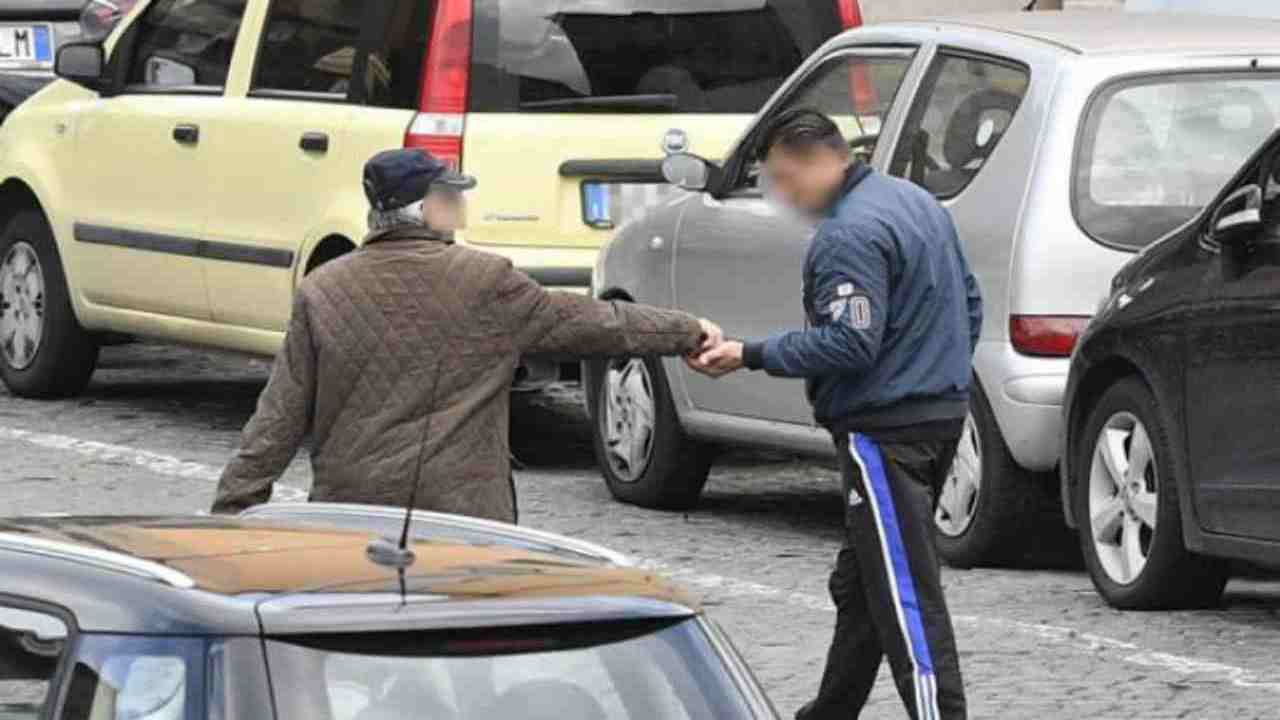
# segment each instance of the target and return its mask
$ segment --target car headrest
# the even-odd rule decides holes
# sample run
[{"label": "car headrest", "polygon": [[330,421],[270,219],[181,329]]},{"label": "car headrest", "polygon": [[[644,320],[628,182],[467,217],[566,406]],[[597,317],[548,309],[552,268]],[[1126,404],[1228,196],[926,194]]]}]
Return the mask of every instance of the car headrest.
[{"label": "car headrest", "polygon": [[640,95],[659,95],[668,94],[676,96],[679,108],[685,112],[705,111],[705,92],[689,69],[673,65],[661,65],[648,70],[636,85],[635,92]]},{"label": "car headrest", "polygon": [[986,89],[971,94],[957,105],[948,123],[943,142],[943,157],[952,169],[961,169],[975,159],[986,157],[997,144],[1020,104],[1021,98],[1017,95],[998,89]]}]

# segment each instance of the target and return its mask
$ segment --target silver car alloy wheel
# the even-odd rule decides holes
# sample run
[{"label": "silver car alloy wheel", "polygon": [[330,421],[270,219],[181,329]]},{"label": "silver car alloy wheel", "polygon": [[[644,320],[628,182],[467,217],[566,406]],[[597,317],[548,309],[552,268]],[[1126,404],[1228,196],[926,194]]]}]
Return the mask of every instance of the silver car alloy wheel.
[{"label": "silver car alloy wheel", "polygon": [[944,536],[957,537],[965,533],[972,523],[978,506],[982,475],[982,456],[981,439],[972,412],[966,418],[963,431],[952,467],[942,487],[935,513],[935,523]]},{"label": "silver car alloy wheel", "polygon": [[5,360],[12,369],[23,370],[30,366],[38,353],[43,338],[45,309],[45,284],[42,269],[35,250],[29,243],[18,241],[11,247],[0,265],[0,342]]},{"label": "silver car alloy wheel", "polygon": [[611,470],[619,480],[630,483],[638,481],[648,467],[652,455],[656,424],[656,409],[652,379],[645,362],[639,358],[610,362],[606,372],[604,388],[605,398],[605,411],[602,418],[606,452]]},{"label": "silver car alloy wheel", "polygon": [[1112,581],[1124,585],[1134,582],[1141,573],[1147,562],[1157,523],[1159,480],[1151,439],[1143,423],[1130,412],[1117,412],[1107,420],[1096,441],[1089,476],[1088,499],[1089,520],[1095,551],[1102,569]]}]

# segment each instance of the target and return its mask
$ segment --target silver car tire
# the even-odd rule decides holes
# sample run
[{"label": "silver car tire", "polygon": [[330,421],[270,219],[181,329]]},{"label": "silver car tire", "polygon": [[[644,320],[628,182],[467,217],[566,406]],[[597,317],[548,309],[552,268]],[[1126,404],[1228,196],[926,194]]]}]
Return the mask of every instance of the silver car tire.
[{"label": "silver car tire", "polygon": [[966,418],[953,463],[937,499],[935,511],[935,524],[938,532],[947,537],[961,537],[973,523],[980,496],[982,476],[982,444],[981,435],[976,426],[976,422],[972,410]]},{"label": "silver car tire", "polygon": [[936,499],[934,530],[935,545],[942,560],[952,567],[964,568],[1003,565],[1013,560],[1027,547],[1026,540],[1028,533],[1035,532],[1043,501],[1043,493],[1035,475],[1022,468],[1009,452],[984,392],[976,379],[970,401],[970,409],[952,467]]},{"label": "silver car tire", "polygon": [[81,327],[73,311],[67,282],[52,232],[43,214],[36,209],[16,211],[0,231],[0,376],[10,391],[19,396],[31,398],[61,398],[77,395],[85,388],[96,365],[99,348],[96,338]]},{"label": "silver car tire", "polygon": [[1087,570],[1099,594],[1114,608],[1140,610],[1206,607],[1217,603],[1228,578],[1228,562],[1196,555],[1184,548],[1174,451],[1152,391],[1138,378],[1126,378],[1108,388],[1094,404],[1080,434],[1073,466],[1078,540]]},{"label": "silver car tire", "polygon": [[686,510],[695,506],[699,500],[714,458],[714,449],[688,436],[681,427],[662,363],[652,356],[591,361],[584,366],[584,380],[592,424],[593,445],[601,473],[613,497],[623,502],[649,508],[671,510]]}]

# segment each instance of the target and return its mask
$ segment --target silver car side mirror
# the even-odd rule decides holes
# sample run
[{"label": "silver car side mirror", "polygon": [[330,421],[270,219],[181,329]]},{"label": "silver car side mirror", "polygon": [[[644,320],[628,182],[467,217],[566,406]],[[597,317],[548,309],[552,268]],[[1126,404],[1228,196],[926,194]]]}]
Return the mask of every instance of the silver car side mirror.
[{"label": "silver car side mirror", "polygon": [[1214,213],[1212,223],[1214,238],[1220,241],[1227,240],[1245,231],[1258,230],[1262,223],[1263,190],[1257,185],[1247,185],[1230,194],[1218,207]]},{"label": "silver car side mirror", "polygon": [[699,191],[707,189],[711,176],[711,165],[705,159],[689,153],[678,153],[667,156],[662,163],[662,173],[664,178],[668,183],[689,191]]}]

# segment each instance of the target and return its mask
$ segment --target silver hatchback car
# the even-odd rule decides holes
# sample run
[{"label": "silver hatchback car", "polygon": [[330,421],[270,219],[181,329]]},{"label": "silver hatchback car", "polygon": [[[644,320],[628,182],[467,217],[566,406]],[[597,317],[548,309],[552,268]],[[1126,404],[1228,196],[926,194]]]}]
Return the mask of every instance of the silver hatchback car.
[{"label": "silver hatchback car", "polygon": [[[800,270],[811,229],[769,202],[752,159],[760,124],[789,107],[812,106],[836,118],[855,148],[877,171],[907,178],[932,191],[952,212],[985,295],[986,319],[975,361],[976,391],[956,465],[939,498],[936,521],[938,543],[946,561],[963,566],[999,561],[1041,520],[1040,509],[1054,506],[1063,395],[1073,344],[1106,294],[1114,272],[1138,251],[1192,219],[1275,127],[1280,110],[1280,22],[1190,16],[1071,12],[1007,14],[884,24],[847,32],[822,47],[772,98],[728,157],[624,226],[600,254],[592,285],[598,296],[676,307],[720,321],[730,335],[758,338],[803,325]],[[618,499],[654,507],[685,508],[698,499],[718,445],[743,444],[822,455],[833,453],[827,432],[814,426],[801,383],[745,372],[717,382],[691,372],[678,361],[628,359],[587,364],[584,376],[602,473]],[[665,138],[670,152],[697,141],[675,129]]]}]

